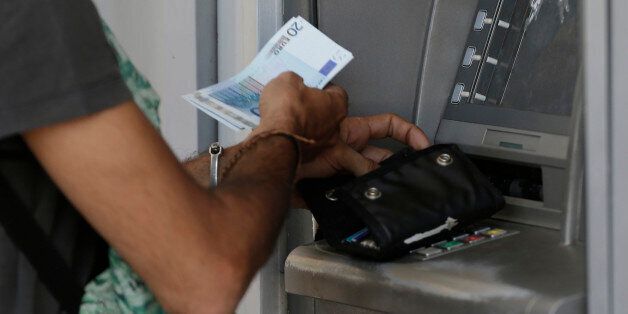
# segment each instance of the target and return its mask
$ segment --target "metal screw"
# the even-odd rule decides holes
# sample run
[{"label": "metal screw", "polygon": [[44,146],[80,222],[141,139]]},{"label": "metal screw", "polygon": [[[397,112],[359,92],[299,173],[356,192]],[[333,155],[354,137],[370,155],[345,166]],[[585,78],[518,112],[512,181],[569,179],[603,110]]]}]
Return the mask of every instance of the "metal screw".
[{"label": "metal screw", "polygon": [[325,193],[325,197],[329,200],[333,202],[337,201],[338,199],[335,195],[335,189],[331,189]]},{"label": "metal screw", "polygon": [[382,195],[382,193],[375,187],[369,187],[364,193],[365,197],[371,200],[375,200],[381,197]]},{"label": "metal screw", "polygon": [[453,161],[453,159],[449,154],[445,153],[443,153],[437,157],[436,162],[441,166],[446,166],[450,165]]}]

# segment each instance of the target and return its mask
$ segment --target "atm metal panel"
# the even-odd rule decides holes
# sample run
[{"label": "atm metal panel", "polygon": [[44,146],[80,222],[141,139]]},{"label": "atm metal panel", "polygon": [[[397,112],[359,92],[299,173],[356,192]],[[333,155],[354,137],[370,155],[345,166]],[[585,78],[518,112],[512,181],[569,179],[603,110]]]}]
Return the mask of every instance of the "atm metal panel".
[{"label": "atm metal panel", "polygon": [[349,95],[349,111],[351,115],[366,115],[390,112],[397,114],[409,120],[413,120],[414,104],[416,96],[417,82],[423,56],[425,40],[434,0],[398,0],[392,1],[370,0],[318,0],[318,28],[354,54],[356,58],[332,81],[346,89]]}]

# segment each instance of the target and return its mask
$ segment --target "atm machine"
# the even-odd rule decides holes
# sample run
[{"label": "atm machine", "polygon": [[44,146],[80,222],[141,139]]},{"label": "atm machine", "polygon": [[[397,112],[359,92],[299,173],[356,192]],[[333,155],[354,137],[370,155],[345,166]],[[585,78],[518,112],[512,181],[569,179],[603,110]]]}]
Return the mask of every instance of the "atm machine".
[{"label": "atm machine", "polygon": [[584,313],[586,308],[584,232],[582,180],[582,114],[579,0],[318,0],[284,5],[285,16],[304,15],[338,43],[354,53],[356,58],[334,81],[347,89],[350,96],[350,114],[360,115],[393,112],[418,124],[435,143],[457,143],[505,195],[507,206],[484,224],[510,231],[516,234],[430,258],[414,253],[389,263],[377,263],[353,258],[333,250],[322,241],[296,247],[288,256],[284,270],[285,289],[289,295],[289,309],[295,313]]}]

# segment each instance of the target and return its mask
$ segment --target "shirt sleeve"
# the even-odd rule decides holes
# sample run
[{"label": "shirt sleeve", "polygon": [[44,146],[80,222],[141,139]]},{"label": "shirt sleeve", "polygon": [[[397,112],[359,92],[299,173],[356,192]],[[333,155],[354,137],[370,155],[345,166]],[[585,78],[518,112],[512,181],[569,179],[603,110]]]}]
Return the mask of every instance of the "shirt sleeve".
[{"label": "shirt sleeve", "polygon": [[86,0],[2,0],[0,4],[0,57],[0,138],[31,129],[87,115],[114,106],[132,98],[120,75],[115,57],[103,34],[100,18],[93,4]]}]

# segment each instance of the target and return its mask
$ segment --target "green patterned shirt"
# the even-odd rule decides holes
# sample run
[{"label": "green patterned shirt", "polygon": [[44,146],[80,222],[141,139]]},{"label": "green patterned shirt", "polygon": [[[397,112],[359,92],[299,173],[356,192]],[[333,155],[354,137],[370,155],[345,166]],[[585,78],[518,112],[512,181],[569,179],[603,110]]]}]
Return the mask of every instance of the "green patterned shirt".
[{"label": "green patterned shirt", "polygon": [[[139,313],[154,314],[165,313],[148,287],[143,281],[132,269],[114,250],[110,248],[109,257],[110,267],[99,275],[85,287],[85,292],[80,310],[81,314],[128,313]],[[158,128],[160,122],[158,114],[160,99],[147,80],[140,74],[117,42],[113,34],[107,25],[103,23],[103,28],[108,42],[115,51],[121,74],[127,86],[132,93],[135,101],[155,127]]]}]

